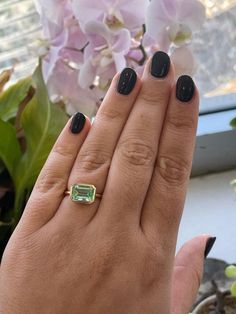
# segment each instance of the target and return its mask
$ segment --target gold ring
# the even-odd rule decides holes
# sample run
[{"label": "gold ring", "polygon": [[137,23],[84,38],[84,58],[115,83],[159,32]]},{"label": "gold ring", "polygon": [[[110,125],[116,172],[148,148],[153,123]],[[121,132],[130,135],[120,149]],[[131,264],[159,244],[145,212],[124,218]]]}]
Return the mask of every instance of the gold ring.
[{"label": "gold ring", "polygon": [[72,201],[75,202],[85,204],[89,204],[87,205],[94,203],[96,198],[102,198],[102,194],[100,194],[96,193],[96,188],[94,185],[84,184],[80,184],[78,183],[71,186],[70,190],[65,191],[65,195],[69,195]]}]

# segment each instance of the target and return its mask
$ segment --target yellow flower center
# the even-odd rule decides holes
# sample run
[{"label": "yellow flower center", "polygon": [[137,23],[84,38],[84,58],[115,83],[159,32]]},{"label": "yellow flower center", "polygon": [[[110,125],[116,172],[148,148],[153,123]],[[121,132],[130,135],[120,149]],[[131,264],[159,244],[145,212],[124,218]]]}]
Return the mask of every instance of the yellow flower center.
[{"label": "yellow flower center", "polygon": [[188,25],[182,24],[173,24],[168,28],[168,32],[170,41],[174,43],[175,45],[179,46],[185,43],[191,39],[192,37],[192,32]]},{"label": "yellow flower center", "polygon": [[124,24],[114,15],[109,15],[106,17],[106,21],[105,22],[107,26],[111,29],[119,29],[124,27]]}]

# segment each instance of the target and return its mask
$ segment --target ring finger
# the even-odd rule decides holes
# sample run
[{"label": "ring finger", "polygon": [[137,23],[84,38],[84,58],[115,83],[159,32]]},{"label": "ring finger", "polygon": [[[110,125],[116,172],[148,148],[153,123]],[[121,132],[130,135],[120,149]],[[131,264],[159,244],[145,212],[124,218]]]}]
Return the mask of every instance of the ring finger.
[{"label": "ring finger", "polygon": [[[141,83],[134,70],[127,68],[120,74],[116,75],[106,96],[97,114],[89,134],[78,155],[68,181],[68,188],[77,183],[89,184],[94,185],[97,189],[97,193],[102,194],[104,189],[113,154],[118,140],[141,87]],[[75,220],[83,226],[89,222],[97,210],[99,203],[99,199],[96,199],[94,203],[89,205],[78,203],[72,202],[70,198],[66,197],[62,204],[61,208],[58,213],[63,215],[68,214],[67,221]]]}]

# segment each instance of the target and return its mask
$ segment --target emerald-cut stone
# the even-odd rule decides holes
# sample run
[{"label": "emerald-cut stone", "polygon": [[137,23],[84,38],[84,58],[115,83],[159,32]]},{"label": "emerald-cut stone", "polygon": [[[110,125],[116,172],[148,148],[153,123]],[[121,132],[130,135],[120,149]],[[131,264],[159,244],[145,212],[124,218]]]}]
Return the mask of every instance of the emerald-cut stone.
[{"label": "emerald-cut stone", "polygon": [[72,201],[77,202],[79,202],[85,204],[91,204],[95,201],[96,195],[96,187],[92,185],[80,184],[76,184],[71,187],[71,192],[70,194]]}]

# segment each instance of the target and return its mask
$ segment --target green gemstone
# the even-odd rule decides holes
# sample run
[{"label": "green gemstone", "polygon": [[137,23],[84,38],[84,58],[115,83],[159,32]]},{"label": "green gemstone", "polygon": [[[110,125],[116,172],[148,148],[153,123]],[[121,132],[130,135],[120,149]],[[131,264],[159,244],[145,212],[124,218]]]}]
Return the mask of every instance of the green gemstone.
[{"label": "green gemstone", "polygon": [[95,186],[91,185],[81,184],[76,184],[71,187],[71,197],[72,201],[77,202],[79,202],[85,204],[92,204],[95,200],[96,194],[96,190]]}]

